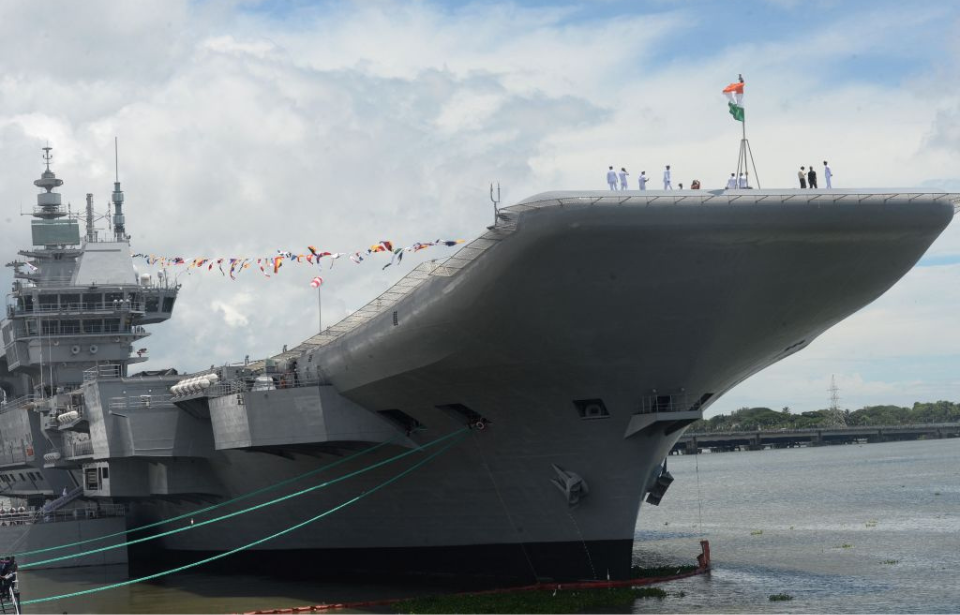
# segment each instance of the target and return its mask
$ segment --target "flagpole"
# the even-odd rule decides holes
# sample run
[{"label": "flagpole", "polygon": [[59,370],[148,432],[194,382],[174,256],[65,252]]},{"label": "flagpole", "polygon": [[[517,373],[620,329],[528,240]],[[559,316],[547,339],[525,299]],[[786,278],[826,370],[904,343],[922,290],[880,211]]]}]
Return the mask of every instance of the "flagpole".
[{"label": "flagpole", "polygon": [[[754,173],[754,179],[757,189],[761,189],[756,169],[755,161],[752,154],[752,149],[746,136],[745,123],[745,111],[741,111],[742,136],[738,155],[737,176],[738,188],[739,186],[739,178],[742,170],[745,177],[745,184],[749,186],[749,171],[752,166]],[[744,81],[741,73],[738,78],[741,85]]]},{"label": "flagpole", "polygon": [[319,331],[321,334],[323,330],[322,323],[322,284],[317,288],[318,292],[318,317]]}]

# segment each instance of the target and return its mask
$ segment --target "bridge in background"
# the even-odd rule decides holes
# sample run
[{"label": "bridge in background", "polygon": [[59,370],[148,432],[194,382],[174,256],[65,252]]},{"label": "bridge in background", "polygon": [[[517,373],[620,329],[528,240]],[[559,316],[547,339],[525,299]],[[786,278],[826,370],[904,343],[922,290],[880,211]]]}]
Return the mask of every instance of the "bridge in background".
[{"label": "bridge in background", "polygon": [[888,426],[872,426],[744,431],[688,432],[681,437],[672,450],[671,454],[693,454],[707,449],[713,452],[721,452],[739,450],[761,450],[765,448],[783,448],[905,440],[932,439],[960,437],[960,423],[936,423]]}]

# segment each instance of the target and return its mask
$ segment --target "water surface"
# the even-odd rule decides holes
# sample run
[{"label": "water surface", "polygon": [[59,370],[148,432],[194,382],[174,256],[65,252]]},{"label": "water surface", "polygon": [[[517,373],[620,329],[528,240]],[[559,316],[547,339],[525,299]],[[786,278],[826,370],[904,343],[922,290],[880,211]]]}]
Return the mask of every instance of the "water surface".
[{"label": "water surface", "polygon": [[[938,440],[670,457],[669,468],[676,479],[659,507],[644,505],[638,523],[634,558],[647,565],[693,563],[701,534],[712,542],[714,572],[662,586],[672,594],[663,600],[640,600],[632,612],[761,612],[872,613],[912,612],[941,613],[960,611],[960,440]],[[95,594],[25,607],[26,612],[223,613],[334,602],[369,600],[450,590],[435,583],[343,582],[301,575],[296,578],[270,576],[269,571],[218,575],[199,570]],[[24,599],[73,592],[127,579],[125,566],[20,573]],[[769,595],[784,592],[795,598],[788,602],[769,602]]]}]

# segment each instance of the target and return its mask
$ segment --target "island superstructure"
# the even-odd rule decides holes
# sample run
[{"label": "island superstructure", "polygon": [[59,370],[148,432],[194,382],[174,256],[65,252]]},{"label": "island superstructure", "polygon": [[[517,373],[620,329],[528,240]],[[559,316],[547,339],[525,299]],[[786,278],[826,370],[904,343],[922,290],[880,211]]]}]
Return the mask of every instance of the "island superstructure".
[{"label": "island superstructure", "polygon": [[84,462],[93,459],[89,417],[82,384],[91,374],[104,371],[126,378],[130,365],[146,361],[145,351],[135,348],[149,334],[144,326],[170,319],[178,288],[147,274],[139,275],[133,268],[123,210],[124,196],[118,177],[111,197],[110,232],[99,231],[94,227],[93,194],[86,194],[85,234],[81,237],[78,217],[65,207],[57,190],[65,183],[51,169],[51,147],[44,147],[45,170],[33,184],[41,189],[31,213],[31,248],[21,250],[7,266],[13,269],[14,279],[0,327],[3,342],[0,351],[0,443],[0,494],[17,496],[32,504],[79,489]]},{"label": "island superstructure", "polygon": [[[806,347],[822,332],[883,294],[914,265],[955,214],[955,198],[949,194],[852,191],[730,190],[726,191],[558,192],[540,194],[500,210],[496,224],[447,260],[423,263],[365,307],[281,355],[179,375],[157,371],[127,376],[126,362],[91,364],[75,392],[82,401],[89,456],[62,455],[52,466],[82,472],[84,497],[130,503],[136,523],[168,518],[342,461],[325,479],[344,476],[462,429],[468,435],[436,461],[314,524],[254,547],[260,562],[269,555],[315,568],[324,566],[499,574],[527,578],[620,578],[628,576],[641,499],[657,504],[672,480],[663,461],[683,430],[720,396],[750,375]],[[200,554],[225,551],[283,530],[369,491],[427,454],[419,451],[403,462],[383,466],[280,505],[158,540],[162,548],[191,562]],[[226,505],[225,512],[249,506],[249,502]],[[66,446],[50,437],[49,451]]]}]

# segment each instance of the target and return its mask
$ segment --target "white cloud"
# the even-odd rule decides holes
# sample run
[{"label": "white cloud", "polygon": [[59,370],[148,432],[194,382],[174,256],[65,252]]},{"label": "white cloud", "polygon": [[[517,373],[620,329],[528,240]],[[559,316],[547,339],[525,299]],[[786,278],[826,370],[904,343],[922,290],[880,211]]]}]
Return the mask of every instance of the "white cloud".
[{"label": "white cloud", "polygon": [[[818,27],[816,36],[775,42],[752,41],[693,60],[653,61],[659,46],[684,40],[698,16],[681,8],[650,14],[574,21],[570,8],[526,8],[510,4],[449,9],[426,3],[350,3],[301,8],[286,20],[240,11],[232,4],[147,1],[120,6],[100,0],[82,5],[60,2],[56,21],[38,28],[32,2],[4,3],[0,11],[0,192],[5,200],[0,237],[8,255],[27,242],[27,225],[16,214],[16,204],[32,205],[40,145],[50,139],[66,199],[79,206],[89,190],[103,210],[113,181],[113,136],[120,136],[120,172],[127,198],[125,209],[135,251],[187,256],[257,256],[313,244],[341,252],[387,238],[402,244],[442,236],[475,237],[490,220],[487,184],[499,179],[507,203],[547,190],[603,187],[603,171],[609,163],[654,176],[669,162],[683,182],[698,177],[707,187],[720,185],[734,159],[740,127],[728,117],[719,89],[740,69],[748,75],[748,128],[765,186],[793,185],[795,167],[830,159],[840,186],[908,185],[957,175],[958,149],[935,145],[951,142],[954,99],[924,90],[856,82],[826,84],[813,68],[833,56],[872,49],[878,37],[920,29],[938,10],[911,11],[910,20],[879,13]],[[174,321],[152,329],[150,365],[190,369],[275,352],[316,332],[316,296],[307,284],[314,271],[290,267],[270,280],[251,269],[235,283],[212,272],[186,274]],[[902,285],[918,296],[937,298],[935,305],[919,310],[905,299],[880,302],[831,331],[807,351],[743,385],[729,396],[733,400],[755,382],[771,383],[795,373],[796,391],[825,377],[822,362],[865,346],[881,353],[891,339],[917,356],[943,353],[956,338],[944,333],[956,293],[940,293],[940,284],[957,286],[955,269],[927,268],[913,271]],[[324,320],[329,324],[371,299],[417,262],[410,258],[401,268],[358,267],[344,260],[324,276]],[[935,247],[939,254],[960,254],[956,223]],[[888,383],[858,366],[863,391]],[[759,388],[773,405],[778,387]],[[446,256],[442,248],[418,258]]]}]

